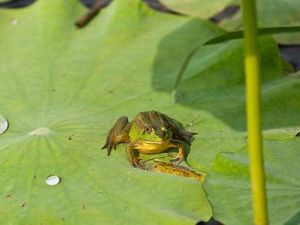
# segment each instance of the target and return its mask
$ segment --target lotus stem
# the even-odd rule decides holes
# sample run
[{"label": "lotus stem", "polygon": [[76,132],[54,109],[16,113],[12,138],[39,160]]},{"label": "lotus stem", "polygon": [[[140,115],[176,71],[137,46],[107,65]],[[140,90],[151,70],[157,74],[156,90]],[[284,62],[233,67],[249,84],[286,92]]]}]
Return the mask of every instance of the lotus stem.
[{"label": "lotus stem", "polygon": [[248,140],[248,148],[250,164],[250,171],[252,194],[254,225],[268,225],[268,217],[267,204],[265,180],[263,153],[262,145],[261,116],[261,98],[260,75],[260,60],[258,48],[258,38],[255,0],[242,0],[244,31],[245,59],[246,90],[247,114]]}]

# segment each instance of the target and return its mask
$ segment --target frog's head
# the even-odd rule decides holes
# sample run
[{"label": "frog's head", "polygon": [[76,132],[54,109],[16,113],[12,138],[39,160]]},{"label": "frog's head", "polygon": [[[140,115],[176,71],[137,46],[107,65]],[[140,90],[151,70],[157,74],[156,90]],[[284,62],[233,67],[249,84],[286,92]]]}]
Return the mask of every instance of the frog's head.
[{"label": "frog's head", "polygon": [[169,130],[168,124],[166,124],[157,112],[153,111],[148,111],[150,112],[142,112],[137,115],[134,121],[134,122],[142,137],[145,141],[160,142],[164,141],[169,140],[172,138],[172,132],[170,128]]}]

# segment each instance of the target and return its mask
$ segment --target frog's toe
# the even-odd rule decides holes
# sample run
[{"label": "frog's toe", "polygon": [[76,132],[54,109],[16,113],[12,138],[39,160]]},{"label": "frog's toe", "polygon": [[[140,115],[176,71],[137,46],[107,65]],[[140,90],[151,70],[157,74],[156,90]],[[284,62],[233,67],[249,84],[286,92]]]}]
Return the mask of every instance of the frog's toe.
[{"label": "frog's toe", "polygon": [[138,163],[133,167],[141,169],[145,169],[145,167],[143,163],[140,162]]},{"label": "frog's toe", "polygon": [[107,147],[107,155],[109,156],[111,152],[111,149]]},{"label": "frog's toe", "polygon": [[145,169],[145,167],[141,159],[136,158],[136,159],[132,161],[133,168],[134,167],[142,169]]},{"label": "frog's toe", "polygon": [[173,159],[169,161],[175,164],[178,164],[182,162],[183,160],[184,162],[184,157],[180,156],[178,156],[174,159]]},{"label": "frog's toe", "polygon": [[103,149],[107,149],[107,155],[109,156],[113,148],[116,149],[116,145],[110,142],[106,143],[102,148]]}]

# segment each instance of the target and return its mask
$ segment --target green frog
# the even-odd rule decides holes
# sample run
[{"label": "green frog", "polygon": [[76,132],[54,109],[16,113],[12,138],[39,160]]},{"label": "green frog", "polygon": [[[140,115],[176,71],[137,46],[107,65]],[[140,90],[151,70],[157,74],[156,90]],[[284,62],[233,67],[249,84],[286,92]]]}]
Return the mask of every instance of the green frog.
[{"label": "green frog", "polygon": [[175,164],[178,164],[186,159],[187,151],[185,144],[191,145],[192,138],[196,133],[185,130],[183,125],[179,122],[162,113],[155,111],[139,112],[133,121],[129,122],[127,117],[123,116],[119,118],[109,132],[105,143],[102,149],[107,149],[108,157],[113,149],[116,149],[117,144],[127,143],[126,151],[128,159],[133,167],[144,168],[143,164],[138,157],[138,153],[147,154],[156,154],[164,152],[173,147],[178,149],[178,155],[170,161]]}]

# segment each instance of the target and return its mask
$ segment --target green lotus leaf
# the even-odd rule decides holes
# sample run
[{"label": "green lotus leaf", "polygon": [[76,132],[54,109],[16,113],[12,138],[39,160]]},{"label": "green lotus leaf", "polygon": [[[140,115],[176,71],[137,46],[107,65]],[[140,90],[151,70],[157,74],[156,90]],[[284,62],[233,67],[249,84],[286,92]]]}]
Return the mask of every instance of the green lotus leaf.
[{"label": "green lotus leaf", "polygon": [[[291,225],[299,224],[300,213],[299,209],[300,205],[299,191],[300,185],[299,178],[299,160],[300,156],[299,151],[300,142],[299,138],[294,136],[294,138],[287,140],[278,140],[266,141],[264,145],[265,165],[267,177],[267,190],[270,224],[279,225]],[[219,154],[214,163],[211,171],[205,185],[210,200],[214,206],[214,214],[216,218],[222,221],[226,224],[243,224],[248,225],[252,224],[252,211],[251,194],[248,167],[248,162],[247,151],[240,153],[233,153],[235,154],[223,153]]]},{"label": "green lotus leaf", "polygon": [[[10,122],[10,127],[0,138],[1,197],[0,210],[0,224],[160,224],[194,224],[201,220],[208,220],[211,216],[211,208],[206,198],[200,182],[194,179],[139,170],[131,167],[124,152],[124,146],[120,146],[110,157],[101,148],[104,143],[107,132],[118,117],[126,114],[131,120],[138,112],[153,109],[166,112],[180,121],[189,122],[191,117],[199,113],[171,103],[169,95],[156,92],[152,87],[152,67],[161,39],[166,35],[181,26],[186,26],[190,34],[177,38],[182,39],[193,40],[195,32],[202,32],[203,40],[207,40],[220,33],[219,29],[207,22],[197,21],[191,23],[191,19],[157,13],[138,1],[115,1],[84,29],[78,30],[73,23],[86,11],[76,0],[62,1],[58,0],[48,1],[42,0],[26,8],[15,10],[1,10],[0,74],[1,86],[0,104],[1,114]],[[167,53],[166,58],[170,57],[172,53]],[[50,177],[55,180],[49,182]],[[192,30],[197,27],[197,31]]]},{"label": "green lotus leaf", "polygon": [[[0,112],[10,124],[8,130],[0,136],[0,156],[1,180],[0,224],[32,224],[193,224],[201,220],[208,220],[212,215],[211,207],[199,181],[193,179],[139,170],[131,167],[124,152],[124,146],[120,146],[108,158],[105,151],[101,151],[107,132],[119,117],[125,115],[131,120],[140,111],[155,110],[160,111],[190,126],[190,130],[198,133],[192,145],[187,161],[194,168],[208,173],[216,155],[222,151],[238,152],[246,141],[244,86],[242,41],[235,41],[206,47],[195,55],[185,77],[179,85],[175,104],[170,93],[179,68],[185,56],[196,46],[224,33],[212,23],[153,11],[137,0],[131,1],[116,0],[99,14],[88,26],[80,30],[75,28],[74,23],[86,10],[77,1],[41,0],[26,8],[15,10],[1,10],[0,19],[1,30],[0,53],[0,77],[1,83]],[[297,76],[287,74],[286,67],[279,56],[277,45],[271,37],[261,38],[265,131],[271,130],[270,138],[289,137],[285,128],[295,129],[299,124],[299,102],[295,96],[299,95],[299,80]]]},{"label": "green lotus leaf", "polygon": [[[216,45],[204,46],[195,53],[177,89],[175,99],[177,103],[198,111],[199,119],[193,129],[199,133],[193,143],[191,151],[188,158],[190,165],[202,171],[208,171],[214,158],[218,152],[235,152],[240,150],[242,146],[246,143],[245,98],[242,41],[236,40]],[[290,69],[285,66],[280,57],[278,52],[278,48],[274,40],[268,37],[260,38],[262,73],[263,115],[264,124],[263,125],[265,132],[272,130],[273,133],[280,132],[284,136],[290,132],[283,129],[288,128],[296,128],[300,126],[300,116],[298,112],[300,107],[300,103],[294,96],[298,95],[300,91],[300,80],[292,75],[288,74]],[[155,88],[160,91],[172,90],[178,72],[183,60],[181,61],[175,57],[171,57],[167,59],[163,58],[163,53],[158,52],[158,56],[154,65],[154,73],[153,80]],[[160,45],[160,52],[172,51],[176,55],[182,55],[181,48],[177,49],[175,43],[171,41],[179,34],[184,33],[183,28],[178,30],[164,37]],[[186,49],[193,49],[193,43],[186,43]],[[167,65],[177,65],[172,68]],[[196,118],[192,114],[191,118]]]}]

